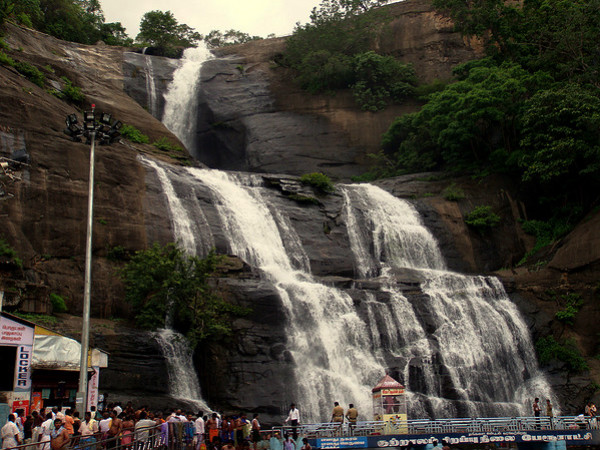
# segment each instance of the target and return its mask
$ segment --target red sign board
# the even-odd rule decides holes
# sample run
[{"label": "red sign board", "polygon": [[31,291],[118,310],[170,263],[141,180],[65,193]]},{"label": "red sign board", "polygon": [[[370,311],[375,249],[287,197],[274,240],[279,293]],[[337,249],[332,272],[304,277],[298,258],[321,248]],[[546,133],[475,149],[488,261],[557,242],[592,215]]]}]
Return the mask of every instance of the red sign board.
[{"label": "red sign board", "polygon": [[12,407],[12,413],[16,412],[16,410],[21,409],[25,410],[25,415],[29,415],[29,400],[17,400],[13,402]]}]

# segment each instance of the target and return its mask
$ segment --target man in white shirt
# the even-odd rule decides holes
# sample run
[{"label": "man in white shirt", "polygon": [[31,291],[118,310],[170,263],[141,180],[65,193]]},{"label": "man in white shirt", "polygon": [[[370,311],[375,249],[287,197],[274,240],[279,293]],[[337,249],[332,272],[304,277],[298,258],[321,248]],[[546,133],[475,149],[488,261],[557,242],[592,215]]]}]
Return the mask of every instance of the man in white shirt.
[{"label": "man in white shirt", "polygon": [[39,450],[50,450],[51,433],[54,429],[54,419],[53,414],[54,413],[50,412],[46,414],[46,420],[42,423],[41,427],[41,431],[39,437],[38,436],[40,446],[38,446]]},{"label": "man in white shirt", "polygon": [[197,444],[196,448],[199,450],[201,445],[204,441],[205,428],[205,424],[203,418],[203,411],[199,411],[198,413],[198,417],[195,421],[194,423],[196,440]]},{"label": "man in white shirt", "polygon": [[291,422],[293,437],[294,440],[297,440],[298,435],[297,434],[297,428],[300,422],[300,414],[294,403],[292,403],[290,407],[290,410],[287,418],[285,421],[286,424],[289,420]]},{"label": "man in white shirt", "polygon": [[104,410],[103,414],[103,418],[98,424],[100,432],[104,435],[108,432],[111,426],[112,422],[112,420],[109,416],[108,412]]},{"label": "man in white shirt", "polygon": [[15,422],[16,419],[14,414],[9,414],[8,418],[8,422],[1,428],[0,433],[2,440],[2,449],[11,448],[21,444],[21,440],[19,436],[19,430]]}]

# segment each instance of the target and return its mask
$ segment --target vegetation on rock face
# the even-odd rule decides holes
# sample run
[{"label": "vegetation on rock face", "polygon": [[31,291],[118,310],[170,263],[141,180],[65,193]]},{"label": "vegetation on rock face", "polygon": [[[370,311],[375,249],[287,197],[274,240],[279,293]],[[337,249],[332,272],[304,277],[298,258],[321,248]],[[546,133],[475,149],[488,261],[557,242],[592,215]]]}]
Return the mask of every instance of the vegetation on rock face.
[{"label": "vegetation on rock face", "polygon": [[567,293],[569,294],[562,295],[561,298],[565,303],[564,308],[556,312],[555,316],[557,320],[569,325],[573,325],[573,321],[580,309],[583,304],[583,300],[580,294],[574,293]]},{"label": "vegetation on rock face", "polygon": [[297,81],[301,87],[313,93],[333,91],[350,88],[358,105],[364,110],[375,111],[383,109],[390,103],[398,103],[414,93],[416,81],[414,71],[410,65],[401,63],[391,56],[380,55],[371,50],[372,44],[386,19],[385,15],[374,8],[389,2],[385,0],[355,1],[341,0],[323,0],[319,7],[312,10],[310,23],[297,26],[292,36],[287,40],[285,53],[282,62],[297,73]]},{"label": "vegetation on rock face", "polygon": [[122,137],[134,143],[147,144],[151,142],[148,136],[144,134],[134,126],[126,124],[123,124],[120,130],[119,130]]},{"label": "vegetation on rock face", "polygon": [[53,293],[52,292],[49,296],[52,307],[52,312],[55,313],[62,313],[67,312],[68,308],[67,309],[66,303],[63,297],[57,294]]},{"label": "vegetation on rock face", "polygon": [[502,0],[484,0],[476,3],[457,0],[434,0],[434,5],[453,19],[457,30],[466,35],[483,39],[488,57],[455,67],[455,82],[434,89],[423,97],[426,102],[420,111],[396,118],[382,139],[382,151],[373,158],[375,166],[363,179],[394,176],[405,173],[432,170],[443,170],[478,174],[503,173],[514,179],[531,216],[539,224],[546,223],[553,231],[539,229],[536,248],[562,237],[568,229],[554,225],[561,223],[573,224],[599,202],[600,184],[600,85],[598,81],[600,45],[600,0],[530,0],[523,2],[506,2]]},{"label": "vegetation on rock face", "polygon": [[495,226],[500,222],[500,217],[496,214],[495,214],[490,206],[479,206],[474,208],[470,213],[466,215],[464,220],[466,224],[474,228],[480,232],[483,233]]},{"label": "vegetation on rock face", "polygon": [[316,172],[302,175],[300,179],[301,182],[306,185],[309,185],[320,191],[324,193],[328,193],[333,192],[335,188],[329,177],[322,173]]},{"label": "vegetation on rock face", "polygon": [[22,261],[18,256],[16,251],[2,238],[0,238],[0,257],[4,257],[9,259],[13,261],[18,267],[22,267]]},{"label": "vegetation on rock face", "polygon": [[126,294],[125,300],[133,306],[136,324],[144,329],[154,329],[165,327],[167,315],[171,318],[174,328],[184,333],[193,344],[209,339],[217,339],[230,334],[232,317],[246,314],[245,309],[226,302],[216,294],[209,284],[209,278],[217,269],[219,258],[213,251],[204,259],[187,255],[178,245],[170,243],[164,246],[156,245],[146,250],[137,252],[121,270],[120,275],[125,284]]},{"label": "vegetation on rock face", "polygon": [[554,361],[562,362],[569,373],[580,373],[590,369],[585,360],[579,352],[575,343],[573,340],[567,340],[563,342],[559,342],[552,336],[539,338],[535,344],[541,365],[546,365]]}]

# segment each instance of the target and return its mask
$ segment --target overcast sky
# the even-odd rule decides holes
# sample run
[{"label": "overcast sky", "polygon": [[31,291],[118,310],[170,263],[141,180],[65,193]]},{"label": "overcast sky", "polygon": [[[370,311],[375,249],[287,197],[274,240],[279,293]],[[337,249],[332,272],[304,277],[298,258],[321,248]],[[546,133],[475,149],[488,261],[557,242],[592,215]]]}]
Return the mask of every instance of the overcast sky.
[{"label": "overcast sky", "polygon": [[320,0],[100,0],[105,17],[106,22],[121,22],[130,37],[135,39],[139,31],[139,24],[144,13],[154,10],[171,11],[179,23],[184,23],[193,28],[201,34],[206,34],[212,30],[217,29],[221,30],[234,29],[253,35],[264,37],[272,33],[279,35],[291,34],[296,22],[307,23],[311,9],[320,4]]}]

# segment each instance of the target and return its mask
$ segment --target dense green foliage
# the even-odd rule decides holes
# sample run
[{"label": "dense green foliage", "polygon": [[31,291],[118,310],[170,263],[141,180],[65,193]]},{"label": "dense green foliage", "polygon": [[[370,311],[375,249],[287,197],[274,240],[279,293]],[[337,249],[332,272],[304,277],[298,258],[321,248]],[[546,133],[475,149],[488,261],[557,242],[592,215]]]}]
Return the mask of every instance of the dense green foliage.
[{"label": "dense green foliage", "polygon": [[9,259],[13,261],[18,267],[22,267],[22,262],[17,253],[3,238],[0,238],[0,257],[4,257]]},{"label": "dense green foliage", "polygon": [[123,124],[120,130],[119,130],[122,137],[134,143],[148,144],[150,141],[149,137],[141,132],[140,130],[133,126],[127,124]]},{"label": "dense green foliage", "polygon": [[486,206],[479,206],[475,208],[469,213],[465,217],[465,222],[467,225],[476,229],[482,233],[495,226],[500,222],[500,217],[496,214],[495,214],[490,206],[484,205]]},{"label": "dense green foliage", "polygon": [[67,100],[73,103],[77,104],[81,104],[85,98],[85,96],[79,87],[73,85],[72,81],[66,77],[61,77],[64,83],[62,90],[51,90],[50,93],[55,96],[61,99]]},{"label": "dense green foliage", "polygon": [[539,338],[535,345],[541,365],[546,365],[555,360],[564,363],[567,371],[573,373],[579,373],[588,370],[589,367],[585,360],[579,352],[575,343],[573,340],[567,340],[563,342],[559,342],[552,336]]},{"label": "dense green foliage", "polygon": [[583,304],[583,300],[580,294],[574,293],[570,293],[561,296],[561,298],[565,304],[563,308],[556,312],[555,316],[557,320],[569,325],[573,325],[573,321],[580,309]]},{"label": "dense green foliage", "polygon": [[323,0],[318,8],[314,8],[311,14],[311,22],[304,25],[297,25],[292,36],[288,38],[283,63],[295,70],[297,81],[301,87],[313,93],[334,91],[340,89],[350,88],[359,106],[364,110],[375,111],[385,108],[389,103],[397,103],[414,94],[416,79],[412,67],[401,63],[391,56],[380,55],[370,49],[387,18],[377,7],[386,4],[387,0],[356,1],[352,0]]},{"label": "dense green foliage", "polygon": [[183,148],[182,147],[172,143],[165,137],[161,137],[156,141],[152,143],[153,146],[159,150],[169,152],[183,152]]},{"label": "dense green foliage", "polygon": [[224,32],[217,30],[213,30],[204,36],[203,39],[208,48],[215,48],[245,43],[254,40],[263,39],[259,36],[252,36],[247,33],[242,32],[238,30],[231,29]]},{"label": "dense green foliage", "polygon": [[465,198],[465,193],[463,189],[459,187],[453,182],[442,191],[442,195],[446,200],[451,201],[457,201],[461,200]]},{"label": "dense green foliage", "polygon": [[330,179],[327,175],[317,172],[306,174],[301,176],[300,180],[303,184],[312,186],[319,191],[325,193],[329,193],[334,191],[334,186]]},{"label": "dense green foliage", "polygon": [[50,293],[49,297],[52,307],[52,312],[55,313],[62,313],[67,312],[68,308],[67,309],[66,303],[63,297],[59,295],[54,293]]},{"label": "dense green foliage", "polygon": [[392,176],[404,173],[431,170],[465,171],[482,175],[498,172],[511,176],[518,184],[531,216],[536,218],[538,242],[537,249],[563,236],[565,232],[600,200],[600,86],[598,74],[600,66],[600,0],[526,0],[522,2],[506,2],[502,0],[483,0],[475,2],[456,0],[434,0],[434,5],[451,16],[458,30],[467,36],[477,36],[483,40],[488,57],[455,67],[455,81],[422,97],[426,102],[420,111],[397,118],[382,138],[382,152],[375,157],[376,166],[367,176]]},{"label": "dense green foliage", "polygon": [[146,329],[157,329],[165,326],[168,314],[174,327],[185,334],[190,341],[195,344],[207,339],[216,339],[230,334],[232,316],[246,314],[246,310],[226,302],[217,295],[209,285],[209,278],[216,270],[219,258],[213,251],[204,259],[188,255],[174,243],[161,246],[155,244],[150,249],[136,253],[120,272],[126,288],[126,299],[133,307],[137,325]]},{"label": "dense green foliage", "polygon": [[202,40],[202,35],[194,31],[194,29],[185,24],[180,24],[170,11],[162,12],[164,11],[154,10],[144,14],[140,23],[140,31],[136,38],[136,40],[148,46],[152,46],[158,48],[163,56],[176,56],[180,53],[177,48],[182,48],[195,47],[198,41]]},{"label": "dense green foliage", "polygon": [[0,0],[0,24],[6,19],[45,32],[61,39],[88,44],[93,44],[99,40],[111,45],[132,45],[132,40],[128,38],[123,27],[119,22],[111,23],[106,23],[98,0]]}]

